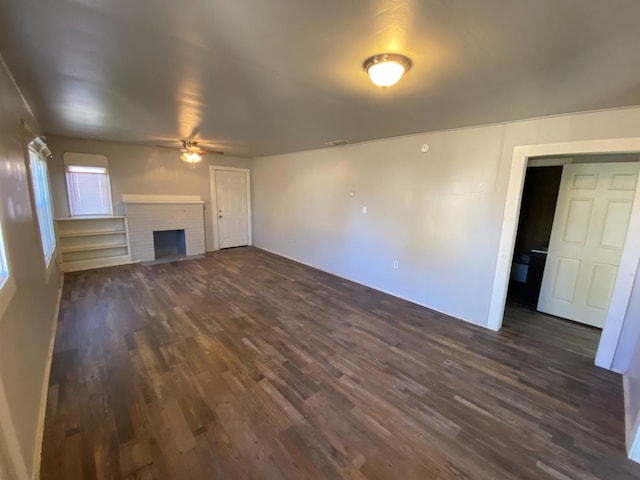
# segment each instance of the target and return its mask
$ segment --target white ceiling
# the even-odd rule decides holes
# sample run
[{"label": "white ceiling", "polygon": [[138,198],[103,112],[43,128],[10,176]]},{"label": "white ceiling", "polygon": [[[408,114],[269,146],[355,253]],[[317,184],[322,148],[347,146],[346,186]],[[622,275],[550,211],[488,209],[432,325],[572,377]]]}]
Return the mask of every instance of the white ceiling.
[{"label": "white ceiling", "polygon": [[[197,128],[201,141],[234,154],[253,156],[324,147],[324,142],[340,139],[356,142],[413,133],[577,111],[640,104],[640,1],[636,0],[234,0],[0,0],[0,49],[47,133],[146,144],[185,137]],[[387,51],[405,53],[413,59],[414,67],[397,86],[383,91],[371,84],[360,65],[367,56]]]}]

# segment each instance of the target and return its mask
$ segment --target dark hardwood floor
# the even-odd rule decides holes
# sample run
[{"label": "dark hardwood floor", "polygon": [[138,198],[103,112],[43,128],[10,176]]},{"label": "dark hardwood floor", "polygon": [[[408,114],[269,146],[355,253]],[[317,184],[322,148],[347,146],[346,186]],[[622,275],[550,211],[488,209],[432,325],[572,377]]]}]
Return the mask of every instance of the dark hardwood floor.
[{"label": "dark hardwood floor", "polygon": [[402,479],[640,479],[640,466],[625,459],[623,397],[620,376],[592,366],[599,331],[512,306],[502,332],[494,333],[253,248],[240,248],[208,254],[202,259],[150,266],[132,265],[66,275],[50,383],[41,471],[41,479]]}]

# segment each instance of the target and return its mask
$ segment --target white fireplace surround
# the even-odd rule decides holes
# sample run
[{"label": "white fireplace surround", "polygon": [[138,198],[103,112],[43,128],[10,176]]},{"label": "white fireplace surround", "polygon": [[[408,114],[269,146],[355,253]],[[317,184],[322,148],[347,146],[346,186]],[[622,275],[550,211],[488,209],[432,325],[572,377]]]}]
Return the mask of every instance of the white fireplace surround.
[{"label": "white fireplace surround", "polygon": [[155,260],[153,232],[165,230],[185,230],[186,256],[205,254],[204,203],[199,195],[154,195],[124,194],[123,199],[128,223],[132,261],[151,261]]}]

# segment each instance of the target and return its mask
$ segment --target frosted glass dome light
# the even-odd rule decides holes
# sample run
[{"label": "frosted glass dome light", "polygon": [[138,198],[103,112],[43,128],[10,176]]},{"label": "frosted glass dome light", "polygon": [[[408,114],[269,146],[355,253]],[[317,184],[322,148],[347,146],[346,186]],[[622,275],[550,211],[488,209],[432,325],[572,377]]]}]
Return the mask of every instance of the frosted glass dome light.
[{"label": "frosted glass dome light", "polygon": [[412,65],[412,61],[407,57],[397,54],[379,54],[368,58],[363,62],[363,67],[370,77],[371,81],[376,85],[380,87],[389,87],[396,84],[402,77],[406,71],[410,69]]},{"label": "frosted glass dome light", "polygon": [[192,164],[200,162],[202,158],[201,155],[196,152],[186,151],[184,152],[183,152],[180,158],[184,161]]}]

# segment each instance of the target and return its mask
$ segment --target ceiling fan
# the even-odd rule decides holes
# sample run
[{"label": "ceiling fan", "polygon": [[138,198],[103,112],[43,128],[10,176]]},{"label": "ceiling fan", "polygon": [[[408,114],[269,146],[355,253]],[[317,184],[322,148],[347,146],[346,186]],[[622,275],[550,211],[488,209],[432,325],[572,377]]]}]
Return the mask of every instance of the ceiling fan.
[{"label": "ceiling fan", "polygon": [[205,149],[198,146],[198,142],[189,138],[180,140],[181,147],[174,146],[156,145],[158,147],[182,151],[180,158],[187,163],[194,165],[202,160],[202,156],[208,153],[211,154],[222,155],[225,153],[219,150]]}]

